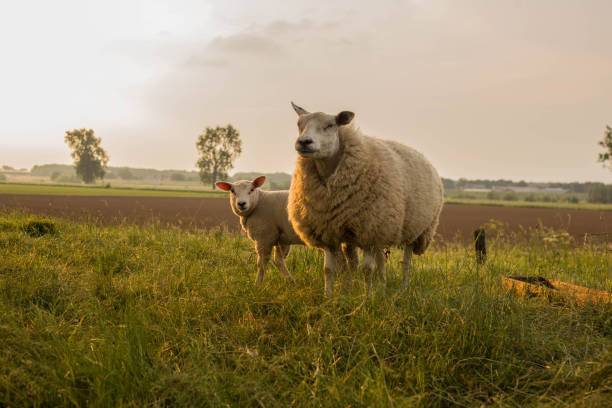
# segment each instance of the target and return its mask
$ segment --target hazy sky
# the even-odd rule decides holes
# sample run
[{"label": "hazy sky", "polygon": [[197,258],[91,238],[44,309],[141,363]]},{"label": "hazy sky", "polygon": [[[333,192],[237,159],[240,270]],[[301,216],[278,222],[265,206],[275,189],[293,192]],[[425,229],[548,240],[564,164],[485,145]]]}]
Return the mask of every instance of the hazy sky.
[{"label": "hazy sky", "polygon": [[354,110],[357,122],[367,134],[399,140],[423,152],[445,177],[525,179],[535,181],[612,181],[612,173],[595,162],[606,123],[612,125],[612,1],[575,0],[321,1],[246,1],[74,0],[34,1],[22,0],[0,3],[0,163],[24,168],[43,163],[71,163],[68,149],[62,140],[66,129],[93,127],[110,156],[110,164],[157,168],[193,169],[197,158],[194,140],[205,127],[231,123],[241,131],[244,150],[233,171],[293,171],[295,159],[296,116],[290,106],[291,100],[311,111]]}]

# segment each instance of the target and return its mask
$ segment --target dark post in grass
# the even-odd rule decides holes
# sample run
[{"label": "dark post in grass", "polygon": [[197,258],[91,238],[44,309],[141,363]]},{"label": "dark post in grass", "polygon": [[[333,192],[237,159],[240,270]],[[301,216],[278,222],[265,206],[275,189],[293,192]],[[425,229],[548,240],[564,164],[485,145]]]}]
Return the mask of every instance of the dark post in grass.
[{"label": "dark post in grass", "polygon": [[480,265],[484,264],[486,260],[486,250],[485,231],[483,228],[476,229],[473,234],[474,234],[475,250],[477,263]]}]

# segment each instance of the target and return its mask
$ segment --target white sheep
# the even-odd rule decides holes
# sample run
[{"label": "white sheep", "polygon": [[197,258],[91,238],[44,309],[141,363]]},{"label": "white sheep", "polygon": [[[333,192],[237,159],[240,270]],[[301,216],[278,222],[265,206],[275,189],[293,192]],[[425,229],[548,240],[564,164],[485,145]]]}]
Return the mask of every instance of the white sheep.
[{"label": "white sheep", "polygon": [[364,264],[371,273],[376,269],[385,283],[385,259],[382,249],[393,246],[403,247],[403,290],[407,285],[412,253],[422,254],[430,244],[436,231],[443,202],[443,188],[441,180],[434,168],[421,153],[397,142],[366,136],[351,123],[355,113],[345,111],[332,115],[319,112],[311,113],[292,103],[293,108],[297,113],[299,134],[295,146],[298,156],[290,190],[288,209],[289,217],[295,231],[307,245],[324,249],[325,294],[331,297],[339,247],[341,241],[361,248],[364,253]]},{"label": "white sheep", "polygon": [[[294,282],[295,280],[287,268],[285,262],[291,246],[296,244],[303,245],[304,243],[295,232],[288,218],[287,207],[289,191],[264,191],[259,188],[265,181],[265,176],[260,176],[251,181],[243,180],[232,183],[223,181],[217,182],[216,186],[225,191],[230,191],[230,204],[233,211],[240,219],[241,226],[255,245],[258,258],[257,263],[258,272],[256,280],[257,285],[263,281],[266,266],[271,256],[272,248],[274,248],[274,262],[284,276]],[[353,267],[357,267],[358,259],[357,249],[343,244],[342,249],[349,265]]]}]

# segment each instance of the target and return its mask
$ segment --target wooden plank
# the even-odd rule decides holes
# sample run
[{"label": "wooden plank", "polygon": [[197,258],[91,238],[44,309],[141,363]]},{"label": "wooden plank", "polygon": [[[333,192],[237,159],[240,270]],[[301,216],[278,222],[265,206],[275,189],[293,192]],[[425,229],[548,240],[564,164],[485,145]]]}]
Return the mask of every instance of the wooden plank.
[{"label": "wooden plank", "polygon": [[566,282],[548,279],[542,277],[502,276],[501,279],[504,287],[518,295],[531,297],[536,296],[545,297],[550,300],[569,299],[573,299],[579,304],[583,305],[586,303],[612,303],[612,294],[607,292],[571,284]]}]

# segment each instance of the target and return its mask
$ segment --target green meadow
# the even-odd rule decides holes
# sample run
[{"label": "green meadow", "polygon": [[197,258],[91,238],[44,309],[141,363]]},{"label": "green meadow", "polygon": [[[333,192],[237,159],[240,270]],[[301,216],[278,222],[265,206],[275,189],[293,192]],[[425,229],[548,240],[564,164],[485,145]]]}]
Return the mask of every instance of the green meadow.
[{"label": "green meadow", "polygon": [[225,196],[225,192],[200,189],[175,189],[164,187],[106,187],[103,185],[95,185],[91,186],[81,185],[57,184],[0,183],[0,194],[64,195],[97,196],[142,196],[165,197],[192,197],[215,196]]},{"label": "green meadow", "polygon": [[165,228],[159,225],[114,227],[38,218],[18,213],[0,213],[0,406],[191,407],[290,407],[401,407],[496,406],[500,407],[609,406],[612,401],[612,305],[586,304],[515,296],[500,285],[501,275],[539,275],[612,292],[612,256],[606,243],[579,245],[557,231],[532,231],[516,235],[500,230],[489,238],[489,257],[485,266],[477,266],[471,248],[457,243],[437,244],[415,261],[407,293],[399,293],[401,251],[393,249],[388,264],[388,289],[375,285],[370,295],[360,272],[347,272],[338,278],[333,299],[323,297],[322,255],[316,250],[295,246],[287,262],[298,283],[286,283],[273,265],[269,265],[263,285],[253,285],[256,271],[253,245],[246,237],[221,230],[206,231]]}]

